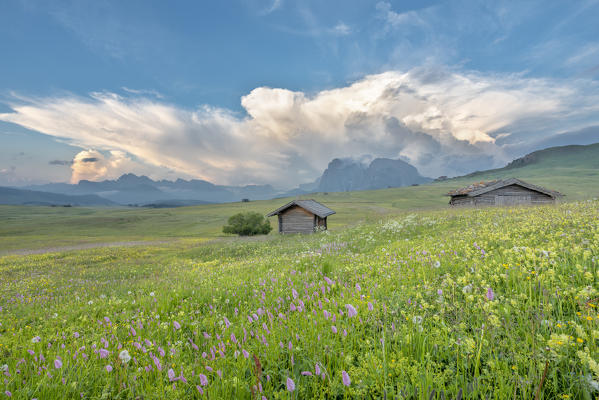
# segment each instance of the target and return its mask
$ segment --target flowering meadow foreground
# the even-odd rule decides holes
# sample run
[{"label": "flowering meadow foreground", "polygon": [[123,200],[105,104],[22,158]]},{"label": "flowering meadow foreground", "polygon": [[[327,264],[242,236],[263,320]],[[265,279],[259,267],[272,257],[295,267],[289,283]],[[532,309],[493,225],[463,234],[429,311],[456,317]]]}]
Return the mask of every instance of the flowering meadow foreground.
[{"label": "flowering meadow foreground", "polygon": [[112,248],[29,256],[0,257],[0,396],[17,399],[196,398],[219,399],[398,398],[423,399],[490,398],[595,399],[599,394],[599,319],[597,309],[599,298],[599,201],[590,201],[554,207],[435,211],[401,215],[375,224],[357,226],[334,233],[199,244],[191,240],[144,248]]}]

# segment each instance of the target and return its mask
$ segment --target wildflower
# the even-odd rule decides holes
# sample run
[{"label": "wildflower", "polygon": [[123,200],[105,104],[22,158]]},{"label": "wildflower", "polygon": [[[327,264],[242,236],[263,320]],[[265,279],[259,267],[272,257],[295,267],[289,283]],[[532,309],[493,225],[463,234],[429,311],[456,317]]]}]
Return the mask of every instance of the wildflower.
[{"label": "wildflower", "polygon": [[319,364],[317,363],[315,366],[315,373],[316,375],[320,375],[321,372]]},{"label": "wildflower", "polygon": [[169,381],[171,382],[175,380],[175,373],[173,369],[171,368],[170,368],[167,373],[168,375]]},{"label": "wildflower", "polygon": [[105,358],[109,355],[109,351],[105,349],[100,349],[99,352],[100,358]]},{"label": "wildflower", "polygon": [[27,351],[30,355],[34,356],[32,355],[35,355],[35,352],[33,350],[29,349]]},{"label": "wildflower", "polygon": [[293,380],[291,378],[287,377],[286,384],[287,389],[289,392],[293,392],[295,389],[295,384]]},{"label": "wildflower", "polygon": [[128,351],[125,349],[120,352],[118,358],[123,362],[126,364],[127,363],[131,360],[131,357]]},{"label": "wildflower", "polygon": [[110,365],[106,365],[105,369],[106,367],[107,372],[111,372],[113,369],[114,368]]},{"label": "wildflower", "polygon": [[156,296],[155,295],[155,293],[154,292],[150,292],[149,296],[150,295],[152,297]]},{"label": "wildflower", "polygon": [[331,328],[334,334],[335,333],[336,334],[337,333],[337,329],[334,325],[332,326],[331,327]]},{"label": "wildflower", "polygon": [[174,328],[178,330],[179,328],[180,330],[181,326],[177,321],[174,321],[173,324]]},{"label": "wildflower", "polygon": [[8,371],[9,368],[7,364],[4,364],[0,366],[0,372],[4,372]]},{"label": "wildflower", "polygon": [[440,261],[437,260],[434,265],[435,268],[439,268],[441,265]]},{"label": "wildflower", "polygon": [[204,392],[202,388],[200,387],[202,386],[196,385],[196,388],[200,394],[203,394]]},{"label": "wildflower", "polygon": [[351,380],[349,376],[345,370],[343,370],[342,373],[342,380],[344,385],[348,387],[350,386],[351,382]]},{"label": "wildflower", "polygon": [[414,316],[412,320],[413,322],[414,323],[419,325],[422,324],[423,318],[424,317],[418,316]]},{"label": "wildflower", "polygon": [[36,336],[32,338],[31,341],[33,343],[37,343],[41,341],[41,338],[38,336]]},{"label": "wildflower", "polygon": [[206,386],[208,384],[208,380],[206,376],[205,375],[200,373],[199,376],[200,380],[200,384],[203,386]]},{"label": "wildflower", "polygon": [[56,369],[58,369],[62,368],[62,364],[63,365],[61,360],[57,359],[54,360],[54,365]]},{"label": "wildflower", "polygon": [[469,284],[467,285],[462,288],[462,291],[464,294],[468,294],[472,292],[472,284]]},{"label": "wildflower", "polygon": [[12,393],[11,392],[7,390],[6,392],[5,390],[5,395],[8,397],[12,397]]},{"label": "wildflower", "polygon": [[495,296],[493,291],[491,287],[489,287],[486,294],[486,297],[489,301],[493,301]]},{"label": "wildflower", "polygon": [[242,353],[245,358],[248,358],[249,357],[249,353],[244,349],[242,349]]},{"label": "wildflower", "polygon": [[350,304],[346,304],[347,311],[348,313],[348,317],[353,317],[357,315],[357,310]]},{"label": "wildflower", "polygon": [[372,302],[368,302],[368,309],[369,311],[373,311],[373,306]]},{"label": "wildflower", "polygon": [[443,293],[442,289],[438,289],[437,292],[437,293],[440,297]]},{"label": "wildflower", "polygon": [[73,334],[74,338],[79,338],[80,336],[78,332],[74,332]]},{"label": "wildflower", "polygon": [[308,376],[312,376],[312,373],[309,371],[303,371],[302,370],[301,375]]},{"label": "wildflower", "polygon": [[357,291],[361,291],[361,287],[360,287],[359,283],[356,283],[356,289]]}]

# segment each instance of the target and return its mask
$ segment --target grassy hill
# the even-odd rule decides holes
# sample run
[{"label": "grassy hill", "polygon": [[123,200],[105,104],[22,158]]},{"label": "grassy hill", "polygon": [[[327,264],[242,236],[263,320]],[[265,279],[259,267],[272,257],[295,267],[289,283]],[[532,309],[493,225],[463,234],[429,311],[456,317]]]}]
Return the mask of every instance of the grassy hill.
[{"label": "grassy hill", "polygon": [[[0,251],[15,249],[70,245],[78,243],[110,242],[128,240],[212,239],[227,236],[220,232],[228,217],[240,211],[253,211],[265,214],[288,202],[291,197],[271,200],[204,205],[171,209],[144,209],[130,208],[114,209],[92,208],[64,208],[0,206]],[[388,216],[424,209],[439,209],[447,207],[448,199],[445,195],[448,191],[476,181],[512,177],[520,178],[532,183],[560,191],[566,195],[565,202],[599,197],[599,144],[584,146],[557,147],[535,152],[505,168],[481,172],[436,183],[417,186],[370,191],[331,193],[317,193],[305,196],[323,203],[338,212],[329,218],[329,229],[334,231],[363,222],[375,222]],[[271,221],[276,226],[276,218]]]},{"label": "grassy hill", "polygon": [[567,200],[577,200],[599,196],[599,143],[588,145],[574,145],[554,147],[534,152],[514,161],[507,166],[503,168],[477,172],[451,180],[448,182],[463,183],[512,177],[517,177],[535,184],[559,191],[567,195]]}]

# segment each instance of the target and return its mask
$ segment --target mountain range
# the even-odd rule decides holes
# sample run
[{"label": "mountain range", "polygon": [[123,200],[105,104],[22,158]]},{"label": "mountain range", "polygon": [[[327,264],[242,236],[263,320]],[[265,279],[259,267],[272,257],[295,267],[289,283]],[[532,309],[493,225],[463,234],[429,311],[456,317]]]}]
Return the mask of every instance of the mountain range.
[{"label": "mountain range", "polygon": [[[244,200],[259,200],[300,195],[317,192],[338,192],[381,189],[430,183],[432,179],[421,176],[415,167],[404,161],[385,158],[378,158],[367,164],[353,159],[336,159],[331,161],[321,176],[313,182],[304,184],[290,191],[278,191],[269,185],[224,186],[197,179],[188,180],[178,179],[174,181],[163,180],[155,181],[145,176],[125,174],[115,180],[94,181],[82,180],[78,184],[55,183],[18,188],[0,188],[0,204],[105,206],[132,205],[151,207],[174,207],[213,203],[233,202]],[[533,152],[513,161],[503,168],[476,172],[452,180],[493,179],[504,175],[517,176],[521,174],[544,177],[549,169],[573,168],[586,174],[595,173],[599,167],[599,143],[590,145],[577,145],[554,147]]]}]

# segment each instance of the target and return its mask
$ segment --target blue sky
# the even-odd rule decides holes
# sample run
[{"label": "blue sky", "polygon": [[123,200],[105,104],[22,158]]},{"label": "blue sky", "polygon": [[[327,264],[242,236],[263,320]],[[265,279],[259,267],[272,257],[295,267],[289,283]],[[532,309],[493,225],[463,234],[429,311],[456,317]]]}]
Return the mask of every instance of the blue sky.
[{"label": "blue sky", "polygon": [[[21,1],[4,3],[0,23],[0,185],[113,178],[127,171],[159,178],[193,177],[229,184],[264,183],[287,186],[309,181],[319,175],[332,157],[400,157],[410,162],[426,175],[452,175],[498,166],[541,145],[599,142],[599,41],[599,1],[338,1],[247,0],[214,2],[90,1]],[[93,165],[79,160],[97,158]]]}]

